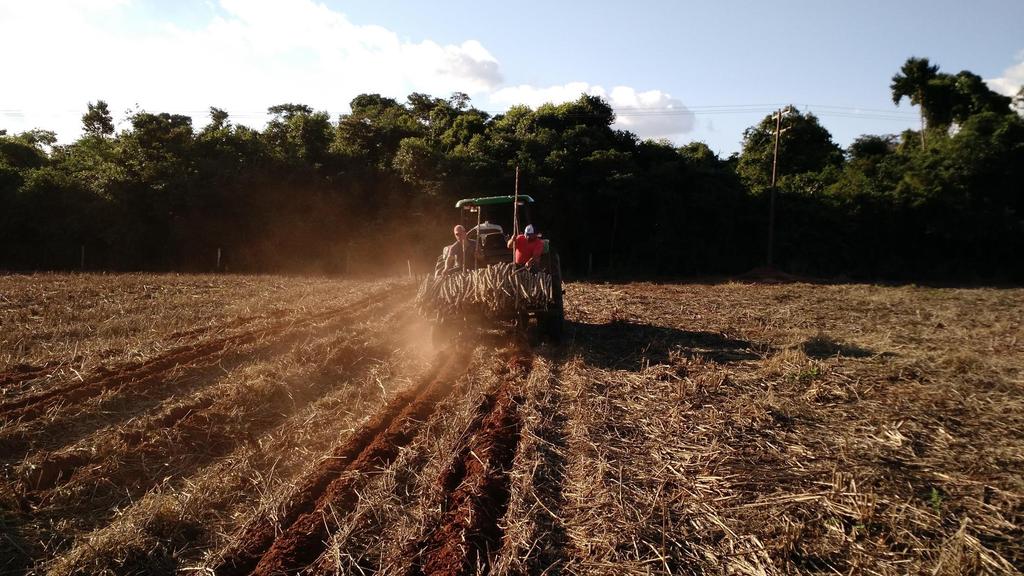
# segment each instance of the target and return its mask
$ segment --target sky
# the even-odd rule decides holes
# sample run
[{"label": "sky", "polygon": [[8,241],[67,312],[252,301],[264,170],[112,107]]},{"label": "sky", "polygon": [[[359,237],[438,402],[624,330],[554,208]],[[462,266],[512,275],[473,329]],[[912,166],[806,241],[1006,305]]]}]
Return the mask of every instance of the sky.
[{"label": "sky", "polygon": [[723,157],[742,149],[742,131],[789,103],[816,115],[842,147],[864,134],[891,134],[919,126],[918,110],[906,101],[894,106],[888,84],[909,56],[926,57],[948,74],[968,69],[984,78],[994,90],[1013,96],[1024,82],[1024,0],[917,0],[635,1],[631,2],[522,0],[513,3],[458,0],[440,2],[369,0],[0,0],[0,127],[14,133],[34,128],[54,130],[60,142],[71,142],[81,134],[81,118],[89,101],[107,100],[119,131],[131,127],[127,117],[136,110],[190,114],[197,128],[206,124],[210,105],[229,111],[233,122],[261,128],[267,120],[266,108],[284,102],[301,103],[338,115],[348,112],[351,99],[360,93],[378,93],[401,100],[414,91],[444,98],[457,91],[469,94],[475,107],[498,114],[517,104],[573,101],[582,93],[602,95],[616,109],[617,126],[644,138],[667,139],[678,145],[701,140]]}]

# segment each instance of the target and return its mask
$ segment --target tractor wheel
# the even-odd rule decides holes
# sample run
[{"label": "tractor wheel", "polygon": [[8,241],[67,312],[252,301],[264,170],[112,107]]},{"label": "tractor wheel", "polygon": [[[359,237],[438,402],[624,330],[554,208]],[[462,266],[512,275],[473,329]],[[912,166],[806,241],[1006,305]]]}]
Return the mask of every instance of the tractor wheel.
[{"label": "tractor wheel", "polygon": [[515,315],[512,321],[512,324],[514,335],[518,338],[526,339],[528,334],[530,317],[528,313],[524,311],[518,311]]},{"label": "tractor wheel", "polygon": [[516,313],[513,323],[517,329],[525,333],[527,331],[529,324],[529,315],[526,311],[521,311]]},{"label": "tractor wheel", "polygon": [[431,342],[435,349],[443,347],[450,343],[460,333],[454,321],[448,320],[439,320],[431,325]]},{"label": "tractor wheel", "polygon": [[559,257],[556,252],[550,255],[549,272],[552,277],[552,301],[547,311],[538,316],[538,323],[542,333],[551,341],[556,343],[561,341],[564,325],[564,313],[563,292]]}]

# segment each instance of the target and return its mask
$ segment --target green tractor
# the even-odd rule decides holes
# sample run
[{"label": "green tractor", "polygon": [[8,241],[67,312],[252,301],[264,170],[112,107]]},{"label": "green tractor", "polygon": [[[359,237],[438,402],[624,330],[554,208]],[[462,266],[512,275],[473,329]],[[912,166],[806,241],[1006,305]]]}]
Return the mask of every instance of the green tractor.
[{"label": "green tractor", "polygon": [[[455,205],[460,211],[460,222],[467,231],[468,239],[476,242],[482,257],[475,264],[480,268],[502,265],[508,266],[513,263],[513,250],[508,247],[508,242],[517,228],[530,224],[529,206],[535,202],[529,195],[499,196],[460,199]],[[526,331],[531,319],[535,319],[540,333],[552,341],[559,341],[562,335],[564,319],[562,280],[559,256],[548,239],[539,234],[543,241],[543,253],[538,265],[534,267],[533,272],[551,275],[550,297],[544,299],[543,303],[521,304],[518,300],[513,309],[503,308],[497,319],[491,314],[490,319],[512,321],[519,330]],[[465,318],[440,318],[434,325],[435,340],[446,337],[457,330],[457,326],[464,324]],[[441,276],[448,255],[447,246],[435,265],[435,277]]]}]

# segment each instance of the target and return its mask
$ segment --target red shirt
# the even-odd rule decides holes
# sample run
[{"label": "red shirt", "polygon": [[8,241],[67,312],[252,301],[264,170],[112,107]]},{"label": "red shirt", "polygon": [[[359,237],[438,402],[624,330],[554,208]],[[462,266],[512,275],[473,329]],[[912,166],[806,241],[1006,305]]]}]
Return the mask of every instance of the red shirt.
[{"label": "red shirt", "polygon": [[543,252],[543,240],[539,236],[535,236],[530,240],[526,235],[521,234],[515,237],[514,244],[514,263],[521,265],[525,265],[530,259],[539,260]]}]

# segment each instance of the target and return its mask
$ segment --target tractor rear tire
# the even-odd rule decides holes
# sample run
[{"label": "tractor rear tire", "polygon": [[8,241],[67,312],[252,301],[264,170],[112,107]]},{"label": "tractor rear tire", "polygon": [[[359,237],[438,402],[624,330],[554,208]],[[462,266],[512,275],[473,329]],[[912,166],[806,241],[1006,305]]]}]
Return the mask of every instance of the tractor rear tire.
[{"label": "tractor rear tire", "polygon": [[564,305],[562,281],[559,256],[556,252],[549,255],[549,272],[552,278],[552,302],[546,311],[538,316],[538,324],[542,334],[552,342],[557,343],[561,341],[564,328]]},{"label": "tractor rear tire", "polygon": [[443,347],[449,344],[453,339],[459,335],[459,331],[457,325],[452,320],[439,320],[431,325],[431,342],[435,349]]}]

